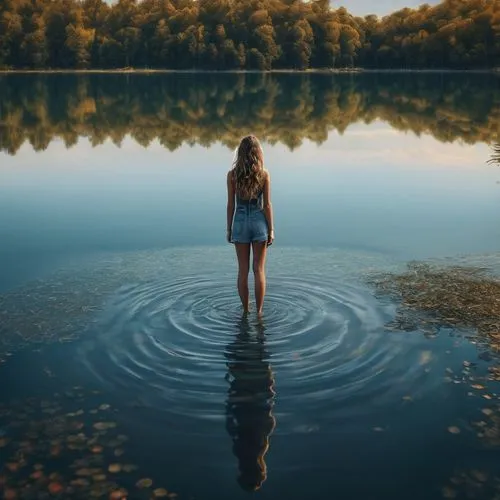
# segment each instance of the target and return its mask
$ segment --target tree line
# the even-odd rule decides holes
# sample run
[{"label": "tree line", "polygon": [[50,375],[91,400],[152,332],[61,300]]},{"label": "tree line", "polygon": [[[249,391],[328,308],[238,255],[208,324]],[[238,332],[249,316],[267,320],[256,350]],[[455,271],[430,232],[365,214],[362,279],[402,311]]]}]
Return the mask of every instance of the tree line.
[{"label": "tree line", "polygon": [[118,145],[128,136],[146,148],[155,140],[171,151],[188,144],[208,146],[218,142],[230,148],[236,147],[241,137],[241,130],[250,130],[270,144],[281,143],[294,150],[305,139],[322,144],[333,130],[341,134],[352,124],[382,120],[397,130],[430,135],[442,142],[489,143],[500,141],[500,88],[498,76],[479,74],[449,75],[445,74],[417,75],[364,74],[358,75],[236,73],[224,74],[112,74],[76,74],[8,75],[0,76],[0,150],[14,155],[25,142],[29,142],[36,151],[44,151],[53,140],[62,140],[68,148],[76,144],[80,138],[87,138],[95,147],[109,140]]},{"label": "tree line", "polygon": [[1,0],[0,5],[0,66],[6,68],[36,69],[53,68],[71,69],[132,67],[137,68],[232,70],[244,69],[251,70],[329,68],[358,66],[369,68],[480,68],[500,66],[500,2],[491,0],[444,0],[436,6],[423,5],[416,9],[405,8],[383,18],[372,15],[361,17],[353,16],[344,8],[334,9],[327,0],[121,0],[109,6],[104,0]]}]

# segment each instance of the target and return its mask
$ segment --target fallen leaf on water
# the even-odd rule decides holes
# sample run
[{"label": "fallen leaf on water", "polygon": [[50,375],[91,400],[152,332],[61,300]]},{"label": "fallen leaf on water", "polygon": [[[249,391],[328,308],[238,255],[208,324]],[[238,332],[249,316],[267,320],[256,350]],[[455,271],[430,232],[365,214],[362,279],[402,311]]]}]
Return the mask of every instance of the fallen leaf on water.
[{"label": "fallen leaf on water", "polygon": [[97,454],[102,453],[103,449],[103,447],[99,445],[96,445],[91,448],[92,453],[96,453]]},{"label": "fallen leaf on water", "polygon": [[86,468],[83,468],[78,470],[77,470],[75,474],[78,476],[89,476],[93,473],[92,472],[90,469]]},{"label": "fallen leaf on water", "polygon": [[106,475],[104,474],[96,474],[98,475],[93,475],[92,478],[95,482],[99,482],[107,480],[106,479]]},{"label": "fallen leaf on water", "polygon": [[97,430],[106,430],[117,427],[116,426],[116,423],[112,422],[96,422],[93,427]]},{"label": "fallen leaf on water", "polygon": [[54,446],[50,449],[50,453],[52,456],[56,456],[60,454],[61,452],[61,447],[59,446]]},{"label": "fallen leaf on water", "polygon": [[432,359],[432,352],[427,350],[428,351],[422,351],[420,352],[419,363],[420,365],[424,365],[429,363]]},{"label": "fallen leaf on water", "polygon": [[42,471],[40,470],[38,470],[34,472],[29,476],[33,479],[39,479],[43,477],[44,475]]},{"label": "fallen leaf on water", "polygon": [[151,479],[147,478],[144,478],[137,481],[136,486],[139,488],[148,488],[152,486],[153,482]]},{"label": "fallen leaf on water", "polygon": [[385,430],[381,427],[375,427],[374,426],[373,431],[378,432],[382,432]]},{"label": "fallen leaf on water", "polygon": [[48,484],[48,489],[51,495],[56,495],[60,493],[64,490],[64,488],[60,483],[56,482],[52,482]]},{"label": "fallen leaf on water", "polygon": [[168,492],[166,489],[162,488],[158,488],[153,491],[154,496],[158,498],[168,497]]},{"label": "fallen leaf on water", "polygon": [[99,410],[104,411],[110,409],[111,406],[108,404],[103,404],[99,406]]},{"label": "fallen leaf on water", "polygon": [[9,488],[4,491],[4,496],[2,497],[6,500],[13,500],[17,498],[17,494],[16,490]]},{"label": "fallen leaf on water", "polygon": [[123,471],[129,473],[135,471],[137,468],[137,466],[130,464],[125,464],[123,467]]},{"label": "fallen leaf on water", "polygon": [[121,471],[122,469],[122,468],[121,464],[115,463],[109,465],[108,470],[111,473],[117,473]]},{"label": "fallen leaf on water", "polygon": [[7,463],[6,466],[11,472],[15,472],[19,470],[20,466],[19,464],[14,462],[9,462],[11,463]]},{"label": "fallen leaf on water", "polygon": [[484,414],[488,416],[489,416],[493,414],[493,410],[492,410],[488,408],[485,408],[481,410],[483,414]]},{"label": "fallen leaf on water", "polygon": [[121,500],[122,498],[126,498],[128,492],[122,489],[118,489],[120,490],[116,490],[110,493],[110,497],[109,495],[110,500]]},{"label": "fallen leaf on water", "polygon": [[79,479],[72,480],[70,484],[76,486],[80,486],[84,487],[89,485],[90,483],[87,479],[83,478],[77,478]]},{"label": "fallen leaf on water", "polygon": [[471,366],[471,362],[468,361],[464,361],[463,364],[465,367],[469,367]]},{"label": "fallen leaf on water", "polygon": [[485,394],[484,396],[483,394],[483,398],[488,399],[486,400],[490,400],[493,398],[489,395]]},{"label": "fallen leaf on water", "polygon": [[453,434],[459,434],[461,432],[459,428],[455,426],[450,426],[449,428],[448,426],[448,431]]},{"label": "fallen leaf on water", "polygon": [[442,494],[444,498],[451,499],[456,498],[457,495],[455,490],[447,486],[442,489]]},{"label": "fallen leaf on water", "polygon": [[470,386],[474,389],[480,390],[484,390],[485,388],[486,387],[480,384],[474,384]]},{"label": "fallen leaf on water", "polygon": [[478,481],[483,483],[487,481],[488,477],[489,476],[485,473],[481,471],[477,470],[473,470],[472,472],[471,470],[471,475]]},{"label": "fallen leaf on water", "polygon": [[405,401],[413,401],[413,398],[411,396],[407,395],[408,396],[404,396],[402,399]]}]

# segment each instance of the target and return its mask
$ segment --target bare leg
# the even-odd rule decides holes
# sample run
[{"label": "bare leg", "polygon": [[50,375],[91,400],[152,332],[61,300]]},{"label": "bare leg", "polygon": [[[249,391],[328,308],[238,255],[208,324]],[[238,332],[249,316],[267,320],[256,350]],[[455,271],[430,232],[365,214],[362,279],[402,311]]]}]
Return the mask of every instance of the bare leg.
[{"label": "bare leg", "polygon": [[260,317],[262,313],[264,299],[266,291],[265,261],[266,260],[267,246],[266,242],[252,242],[253,256],[253,269],[255,281],[255,296],[257,313]]},{"label": "bare leg", "polygon": [[249,309],[249,301],[248,278],[249,270],[250,248],[250,244],[239,243],[235,243],[235,245],[238,261],[238,278],[237,282],[238,292],[240,297],[244,312],[247,313]]}]

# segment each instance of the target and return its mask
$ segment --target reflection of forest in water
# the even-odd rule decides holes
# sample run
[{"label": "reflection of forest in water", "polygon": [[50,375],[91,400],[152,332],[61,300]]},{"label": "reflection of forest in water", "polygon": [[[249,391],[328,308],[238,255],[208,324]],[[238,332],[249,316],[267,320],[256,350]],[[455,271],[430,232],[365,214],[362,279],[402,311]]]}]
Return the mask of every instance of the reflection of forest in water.
[{"label": "reflection of forest in water", "polygon": [[271,143],[282,143],[292,149],[307,139],[319,144],[326,140],[330,131],[344,132],[351,124],[358,122],[369,123],[379,118],[398,130],[431,135],[443,142],[461,140],[469,144],[496,141],[500,138],[500,95],[499,76],[491,74],[400,74],[370,73],[359,75],[293,74],[244,74],[186,73],[182,74],[114,74],[86,74],[0,75],[0,150],[15,154],[27,139],[37,151],[44,150],[54,138],[61,138],[69,148],[81,137],[88,137],[94,146],[110,139],[118,145],[128,134],[144,147],[156,139],[169,150],[174,150],[185,143],[209,145],[218,140],[229,147],[235,147],[243,131],[251,131]]}]

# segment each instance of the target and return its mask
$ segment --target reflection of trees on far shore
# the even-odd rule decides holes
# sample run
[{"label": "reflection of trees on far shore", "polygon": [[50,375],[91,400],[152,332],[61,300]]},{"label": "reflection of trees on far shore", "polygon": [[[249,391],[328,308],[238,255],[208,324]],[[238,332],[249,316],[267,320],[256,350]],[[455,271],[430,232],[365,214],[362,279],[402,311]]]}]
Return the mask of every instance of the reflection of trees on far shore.
[{"label": "reflection of trees on far shore", "polygon": [[280,74],[185,74],[118,75],[88,74],[0,75],[0,149],[14,155],[26,140],[38,151],[44,150],[53,139],[60,138],[69,147],[77,143],[80,137],[87,137],[95,147],[109,139],[118,146],[127,135],[145,147],[157,139],[166,149],[174,150],[185,144],[198,144],[206,146],[219,142],[231,148],[235,147],[244,131],[251,131],[271,144],[282,143],[291,149],[299,146],[305,138],[321,145],[333,130],[343,133],[352,123],[382,120],[398,130],[431,135],[442,142],[463,141],[469,144],[480,142],[494,142],[500,140],[500,89],[497,76],[482,74],[383,74],[369,73],[360,75]]},{"label": "reflection of trees on far shore", "polygon": [[265,460],[265,456],[269,448],[269,438],[275,427],[275,419],[272,413],[274,394],[274,376],[268,361],[269,357],[265,344],[265,333],[263,323],[258,323],[254,330],[250,324],[247,317],[243,317],[237,328],[236,338],[226,347],[225,354],[228,368],[227,379],[230,385],[226,405],[226,428],[233,441],[233,452],[238,461],[238,482],[244,490],[253,491],[259,489],[267,477],[267,468]]}]

